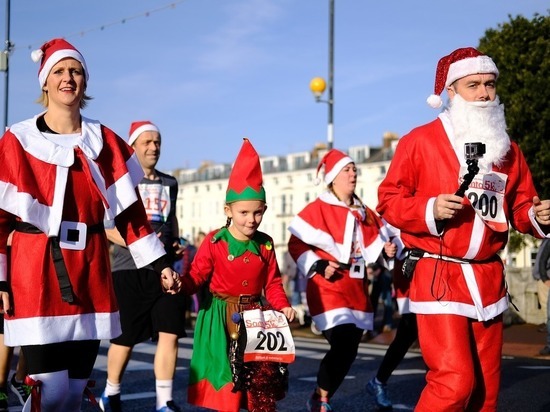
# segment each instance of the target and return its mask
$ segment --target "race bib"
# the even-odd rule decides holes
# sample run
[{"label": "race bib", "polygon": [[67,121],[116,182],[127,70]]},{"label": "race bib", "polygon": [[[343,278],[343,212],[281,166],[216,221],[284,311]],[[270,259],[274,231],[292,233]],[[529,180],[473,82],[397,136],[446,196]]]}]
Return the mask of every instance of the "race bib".
[{"label": "race bib", "polygon": [[256,309],[246,311],[242,314],[247,335],[247,342],[244,355],[244,362],[257,361],[266,361],[288,363],[292,363],[295,359],[295,347],[292,335],[286,318],[283,313],[273,310],[265,310]]},{"label": "race bib", "polygon": [[508,231],[508,225],[503,206],[504,200],[507,175],[495,171],[484,174],[480,174],[476,175],[466,192],[466,195],[476,213],[484,222],[489,227],[493,230],[499,232],[504,232]]},{"label": "race bib", "polygon": [[160,183],[156,184],[139,183],[139,190],[147,215],[148,220],[152,222],[166,222],[168,218],[171,207],[170,195],[168,186],[164,186]]}]

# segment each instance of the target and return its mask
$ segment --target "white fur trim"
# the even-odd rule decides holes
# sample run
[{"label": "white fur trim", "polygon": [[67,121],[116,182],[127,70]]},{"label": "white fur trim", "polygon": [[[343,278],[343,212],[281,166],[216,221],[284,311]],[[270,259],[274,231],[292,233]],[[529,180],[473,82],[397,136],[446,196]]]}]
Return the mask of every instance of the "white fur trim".
[{"label": "white fur trim", "polygon": [[399,314],[402,314],[400,315],[411,313],[410,306],[410,299],[407,297],[398,297],[396,298]]},{"label": "white fur trim", "polygon": [[44,53],[43,53],[42,49],[36,49],[38,50],[33,50],[31,53],[31,59],[36,63],[40,62]]},{"label": "white fur trim", "polygon": [[78,51],[69,49],[63,49],[55,52],[46,60],[42,68],[39,73],[39,79],[40,87],[43,87],[50,72],[53,66],[61,60],[65,58],[72,58],[78,61],[82,64],[84,70],[86,81],[88,81],[89,73],[87,68],[86,63],[83,57]]},{"label": "white fur trim", "polygon": [[131,205],[138,200],[135,190],[136,187],[144,176],[143,170],[140,166],[135,154],[125,163],[129,172],[122,176],[109,187],[105,189],[105,183],[97,165],[94,162],[88,161],[93,178],[102,194],[108,202],[108,208],[105,204],[105,218],[106,227],[113,225],[110,223],[106,223],[112,220]]},{"label": "white fur trim", "polygon": [[330,254],[339,261],[344,262],[345,254],[349,258],[350,251],[345,249],[344,245],[336,243],[331,235],[321,230],[314,227],[298,215],[297,214],[292,221],[288,229],[291,233],[304,242],[308,244],[319,248]]},{"label": "white fur trim", "polygon": [[373,323],[374,317],[372,312],[364,312],[342,307],[327,311],[318,315],[312,317],[317,328],[322,331],[332,328],[336,326],[350,323],[355,325],[359,328],[365,330],[373,330]]},{"label": "white fur trim", "polygon": [[56,167],[56,176],[54,190],[53,202],[51,206],[43,205],[31,195],[25,192],[19,191],[18,187],[10,183],[0,181],[0,193],[2,193],[2,209],[19,217],[25,222],[31,223],[49,236],[57,236],[60,228],[64,197],[68,173],[68,168]]},{"label": "white fur trim", "polygon": [[331,183],[336,177],[341,170],[348,164],[350,163],[354,163],[354,160],[347,156],[345,156],[337,162],[329,172],[325,174],[324,180],[327,185]]},{"label": "white fur trim", "polygon": [[[40,115],[36,116],[11,126],[10,130],[21,144],[25,151],[38,159],[50,164],[66,167],[70,167],[74,162],[74,147],[63,147],[45,138],[43,134],[36,128],[36,120]],[[88,157],[95,160],[101,152],[104,142],[99,121],[82,117],[82,131],[77,141],[77,145],[84,153]]]},{"label": "white fur trim", "polygon": [[[419,314],[451,314],[463,316],[474,319],[478,319],[478,312],[474,305],[460,302],[446,301],[413,301],[411,298],[410,305],[411,312]],[[508,298],[505,296],[498,301],[482,309],[483,321],[491,320],[508,309]]]},{"label": "white fur trim", "polygon": [[536,215],[534,210],[534,206],[532,206],[528,211],[528,216],[534,229],[535,229],[536,233],[538,233],[541,238],[550,238],[550,234],[547,234],[544,232],[536,219]]},{"label": "white fur trim", "polygon": [[429,106],[435,109],[439,108],[441,107],[443,103],[441,97],[438,95],[432,94],[427,98],[427,102]]},{"label": "white fur trim", "polygon": [[160,133],[159,129],[153,124],[144,124],[136,129],[130,136],[128,140],[128,144],[131,146],[141,133],[148,131],[154,131]]},{"label": "white fur trim", "polygon": [[166,253],[162,244],[154,232],[146,236],[139,239],[128,245],[128,249],[132,256],[137,268],[141,268],[151,263],[160,257],[166,254]]},{"label": "white fur trim", "polygon": [[6,320],[4,324],[5,330],[4,338],[6,346],[12,346],[41,345],[66,341],[87,340],[98,340],[111,339],[120,335],[121,333],[119,312],[105,313],[90,313],[84,314],[80,313],[72,315],[62,316],[46,316],[25,318],[14,320]]},{"label": "white fur trim", "polygon": [[308,250],[300,255],[296,262],[297,267],[300,271],[302,273],[306,274],[307,277],[311,277],[315,275],[315,271],[310,273],[310,270],[314,263],[321,259],[314,251]]},{"label": "white fur trim", "polygon": [[426,204],[425,215],[426,224],[431,235],[438,236],[441,234],[437,231],[436,221],[433,213],[433,209],[436,198],[430,198]]},{"label": "white fur trim", "polygon": [[457,80],[472,74],[485,74],[492,73],[498,78],[499,72],[495,64],[491,58],[487,56],[479,56],[475,57],[472,57],[460,60],[451,64],[448,71],[445,87],[449,86]]}]

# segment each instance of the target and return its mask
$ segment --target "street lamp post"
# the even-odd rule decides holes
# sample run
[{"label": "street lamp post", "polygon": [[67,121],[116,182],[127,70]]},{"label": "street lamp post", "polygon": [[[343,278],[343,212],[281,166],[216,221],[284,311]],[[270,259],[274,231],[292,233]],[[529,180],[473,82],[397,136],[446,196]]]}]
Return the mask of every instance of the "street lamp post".
[{"label": "street lamp post", "polygon": [[4,102],[4,118],[3,129],[1,130],[0,137],[7,128],[8,118],[8,98],[9,76],[9,55],[13,46],[10,40],[10,0],[6,0],[6,31],[5,50],[2,52],[0,52],[0,71],[5,72],[5,79]]},{"label": "street lamp post", "polygon": [[313,93],[317,102],[323,102],[328,104],[328,115],[327,140],[328,150],[333,149],[334,135],[333,113],[334,99],[334,38],[334,0],[329,0],[329,62],[328,85],[328,100],[322,100],[321,97],[325,90],[327,85],[324,79],[320,77],[317,77],[311,80],[310,85],[310,89]]}]

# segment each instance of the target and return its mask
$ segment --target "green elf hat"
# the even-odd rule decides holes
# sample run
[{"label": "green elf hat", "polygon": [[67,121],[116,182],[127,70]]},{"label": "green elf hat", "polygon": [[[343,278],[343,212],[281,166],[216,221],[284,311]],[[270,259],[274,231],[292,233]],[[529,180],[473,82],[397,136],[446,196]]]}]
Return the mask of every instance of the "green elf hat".
[{"label": "green elf hat", "polygon": [[228,187],[226,193],[226,203],[231,203],[236,201],[251,200],[257,200],[265,202],[266,198],[265,191],[262,185],[263,181],[262,173],[258,154],[250,142],[247,138],[243,138],[243,144],[234,164],[229,178]]}]

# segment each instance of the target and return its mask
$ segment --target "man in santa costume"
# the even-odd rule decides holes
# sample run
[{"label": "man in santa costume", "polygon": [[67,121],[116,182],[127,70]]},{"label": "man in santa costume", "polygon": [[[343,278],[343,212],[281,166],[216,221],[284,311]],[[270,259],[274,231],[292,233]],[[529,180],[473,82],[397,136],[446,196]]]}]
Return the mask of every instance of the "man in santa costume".
[{"label": "man in santa costume", "polygon": [[310,313],[315,324],[330,344],[330,348],[321,363],[317,377],[317,387],[307,403],[308,412],[326,412],[332,410],[330,400],[343,381],[356,357],[359,344],[364,331],[373,329],[373,310],[368,295],[368,283],[366,275],[366,266],[374,261],[390,267],[398,248],[392,240],[400,244],[399,237],[392,238],[392,234],[375,212],[366,207],[355,193],[357,181],[357,171],[354,160],[339,150],[331,149],[319,162],[317,173],[324,167],[324,181],[328,189],[296,215],[288,228],[292,234],[288,242],[289,253],[296,262],[298,270],[308,275],[306,294]]},{"label": "man in santa costume", "polygon": [[[427,101],[434,109],[442,104],[440,94],[446,89],[450,102],[437,119],[412,131],[400,140],[386,177],[379,187],[379,202],[377,209],[386,220],[401,230],[401,236],[406,246],[415,252],[418,260],[407,260],[405,266],[416,262],[410,290],[410,308],[417,316],[420,345],[428,368],[427,384],[415,409],[419,411],[496,411],[500,377],[501,350],[503,337],[502,313],[508,308],[508,297],[505,285],[504,265],[498,254],[507,245],[509,225],[519,231],[540,238],[548,237],[550,229],[550,200],[541,201],[537,195],[528,166],[520,149],[507,135],[503,108],[496,93],[496,83],[499,72],[492,59],[473,48],[459,48],[441,59],[437,66],[434,93]],[[472,178],[463,195],[459,190],[468,174]],[[465,159],[465,151],[474,147],[475,156]]]},{"label": "man in santa costume", "polygon": [[[33,118],[13,125],[0,140],[0,285],[0,297],[5,317],[5,343],[9,346],[21,346],[27,362],[28,375],[26,383],[33,386],[33,392],[23,409],[37,411],[80,411],[83,393],[96,358],[100,340],[113,338],[121,334],[118,310],[112,283],[105,227],[118,227],[138,267],[152,263],[165,289],[171,288],[177,276],[166,260],[164,248],[149,224],[136,187],[143,176],[143,171],[129,146],[112,131],[97,121],[82,116],[80,112],[90,98],[85,94],[89,73],[83,55],[64,39],[53,39],[33,53],[33,60],[40,63],[38,77],[42,93],[39,101],[47,110]],[[14,229],[11,251],[7,256],[7,238]]]}]

